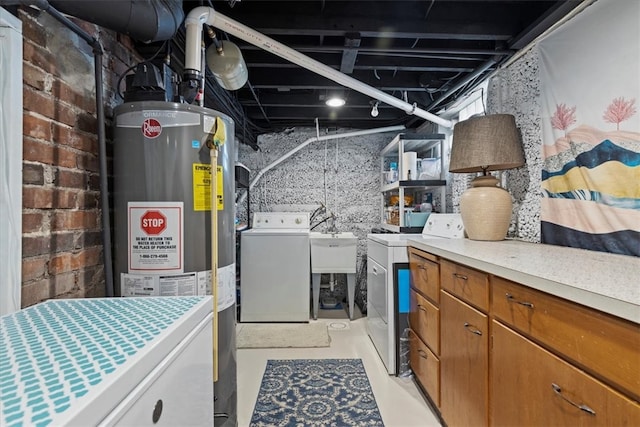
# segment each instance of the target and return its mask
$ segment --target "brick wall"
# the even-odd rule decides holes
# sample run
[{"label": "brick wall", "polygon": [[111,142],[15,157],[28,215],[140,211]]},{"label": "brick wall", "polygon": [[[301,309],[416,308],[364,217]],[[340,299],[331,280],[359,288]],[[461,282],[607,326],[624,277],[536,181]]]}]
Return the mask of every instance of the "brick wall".
[{"label": "brick wall", "polygon": [[[23,95],[24,99],[23,172],[23,208],[22,307],[50,298],[96,297],[105,295],[99,183],[97,126],[95,98],[94,60],[91,47],[48,14],[26,8],[17,12],[23,24]],[[75,21],[86,31],[101,41],[104,49],[104,94],[108,124],[111,118],[112,107],[121,101],[115,95],[115,87],[119,74],[138,60],[128,38],[81,21]]]}]

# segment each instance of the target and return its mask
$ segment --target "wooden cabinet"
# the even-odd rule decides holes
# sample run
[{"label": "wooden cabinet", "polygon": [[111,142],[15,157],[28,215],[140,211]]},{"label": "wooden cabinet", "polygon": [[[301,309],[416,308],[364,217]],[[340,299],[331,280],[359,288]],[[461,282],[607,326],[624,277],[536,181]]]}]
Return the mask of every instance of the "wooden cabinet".
[{"label": "wooden cabinet", "polygon": [[440,406],[440,316],[438,307],[440,287],[439,267],[438,258],[410,248],[409,253],[410,275],[411,279],[409,320],[410,332],[410,366],[418,383],[436,407]]},{"label": "wooden cabinet", "polygon": [[471,266],[413,248],[409,248],[411,275],[411,365],[417,381],[436,404],[445,423],[453,426],[640,426],[640,325],[532,288],[525,283],[517,283],[480,270],[476,262]]},{"label": "wooden cabinet", "polygon": [[498,277],[492,277],[492,312],[495,317],[510,326],[562,355],[576,365],[607,383],[626,392],[636,400],[640,400],[640,329],[638,325],[523,286]]},{"label": "wooden cabinet", "polygon": [[441,414],[449,426],[478,426],[487,425],[488,419],[488,317],[484,314],[457,298],[442,290],[440,306],[441,320],[441,351],[440,355],[441,373],[440,393],[441,401]]},{"label": "wooden cabinet", "polygon": [[516,426],[640,426],[640,406],[631,400],[514,331],[494,320],[492,324],[492,340],[493,338],[491,389],[491,415],[492,425],[509,427]]}]

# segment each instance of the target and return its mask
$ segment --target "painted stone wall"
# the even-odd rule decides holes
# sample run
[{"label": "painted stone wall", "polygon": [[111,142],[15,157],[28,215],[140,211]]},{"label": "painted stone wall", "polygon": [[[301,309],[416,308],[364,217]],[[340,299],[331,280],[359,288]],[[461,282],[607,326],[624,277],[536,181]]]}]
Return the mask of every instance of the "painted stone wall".
[{"label": "painted stone wall", "polygon": [[513,114],[521,133],[525,156],[525,165],[519,168],[502,172],[503,176],[503,185],[511,192],[513,203],[513,217],[508,236],[532,242],[540,242],[540,201],[542,196],[541,185],[542,159],[541,155],[542,147],[540,84],[537,49],[533,48],[509,66],[499,71],[491,80],[489,84],[487,106],[489,114],[504,113]]},{"label": "painted stone wall", "polygon": [[[366,236],[374,228],[379,226],[382,196],[379,192],[381,176],[379,154],[382,148],[392,140],[396,133],[387,133],[316,142],[310,144],[266,173],[250,192],[250,212],[288,211],[312,213],[322,202],[336,217],[336,224],[339,231],[352,231],[358,238],[358,253],[356,302],[362,311],[366,309],[366,270],[362,272],[366,258]],[[291,133],[280,133],[259,136],[259,142],[261,149],[257,152],[245,145],[239,145],[238,160],[251,170],[251,180],[263,168],[306,141],[316,136],[316,130],[312,128],[300,128]],[[340,301],[346,297],[346,276],[338,275],[339,282],[332,295]],[[240,221],[246,221],[246,201],[236,207]],[[352,132],[348,129],[331,130],[321,129],[320,136]],[[314,231],[325,231],[325,224],[321,224]],[[329,293],[324,288],[321,293],[321,299]],[[323,282],[329,278],[323,275]]]}]

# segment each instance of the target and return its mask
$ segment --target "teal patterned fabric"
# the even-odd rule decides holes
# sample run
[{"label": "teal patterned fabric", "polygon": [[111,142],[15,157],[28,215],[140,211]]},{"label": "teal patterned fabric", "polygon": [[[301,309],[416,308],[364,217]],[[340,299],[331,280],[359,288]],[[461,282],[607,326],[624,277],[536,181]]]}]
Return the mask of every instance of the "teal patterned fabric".
[{"label": "teal patterned fabric", "polygon": [[32,426],[44,427],[50,424],[56,419],[64,419],[64,413],[75,405],[92,398],[91,391],[115,371],[200,301],[201,297],[160,297],[156,298],[129,298],[50,300],[0,318],[0,426],[7,427]]},{"label": "teal patterned fabric", "polygon": [[361,359],[301,359],[297,360],[268,360],[251,422],[251,427],[302,426],[308,427],[333,426],[384,426],[383,422]]}]

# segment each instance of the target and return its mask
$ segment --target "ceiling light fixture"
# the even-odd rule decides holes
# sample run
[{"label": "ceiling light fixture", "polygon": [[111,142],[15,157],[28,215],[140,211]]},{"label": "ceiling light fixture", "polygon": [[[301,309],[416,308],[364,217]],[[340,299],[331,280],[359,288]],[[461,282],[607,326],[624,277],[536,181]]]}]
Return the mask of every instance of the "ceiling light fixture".
[{"label": "ceiling light fixture", "polygon": [[335,96],[333,96],[325,101],[326,105],[332,107],[340,107],[344,105],[345,105],[345,100],[339,97]]},{"label": "ceiling light fixture", "polygon": [[379,102],[377,101],[371,101],[372,105],[371,116],[375,118],[376,117],[379,115],[378,106]]}]

